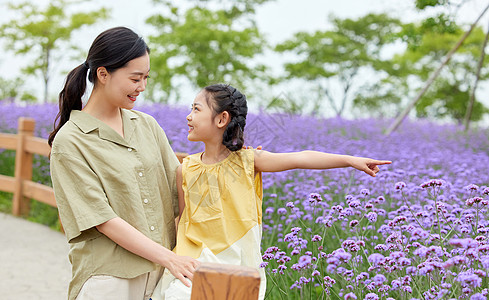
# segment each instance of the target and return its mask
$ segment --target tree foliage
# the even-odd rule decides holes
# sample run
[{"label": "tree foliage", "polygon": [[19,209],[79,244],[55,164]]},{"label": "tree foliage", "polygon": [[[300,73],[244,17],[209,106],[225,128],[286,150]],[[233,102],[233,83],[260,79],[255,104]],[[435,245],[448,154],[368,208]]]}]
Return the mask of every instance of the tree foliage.
[{"label": "tree foliage", "polygon": [[[322,100],[326,99],[335,111],[337,116],[341,116],[346,106],[347,102],[352,100],[359,91],[354,89],[359,87],[354,82],[360,80],[360,71],[365,70],[372,72],[386,68],[389,63],[382,55],[383,49],[394,41],[395,34],[401,30],[400,21],[385,14],[369,14],[358,19],[342,19],[335,17],[329,18],[334,29],[323,31],[317,31],[312,33],[304,32],[299,32],[292,38],[276,46],[275,50],[279,52],[291,52],[296,54],[301,58],[294,62],[285,63],[286,79],[301,78],[315,84],[321,93],[315,108],[320,108]],[[331,87],[338,82],[341,86],[341,94],[337,97]]]},{"label": "tree foliage", "polygon": [[[386,110],[397,106],[396,112],[399,110],[398,104],[407,98],[411,99],[421,88],[430,75],[440,66],[442,60],[458,41],[465,31],[460,26],[449,20],[449,18],[440,14],[435,22],[428,17],[424,22],[404,24],[399,37],[405,44],[406,49],[392,58],[392,68],[386,68],[387,76],[374,86],[365,89],[364,93],[355,99],[355,105],[379,114],[386,113]],[[460,123],[462,122],[469,103],[469,97],[475,78],[476,69],[485,35],[481,27],[477,27],[471,34],[445,67],[433,85],[415,106],[415,114],[419,117],[424,117],[450,119]],[[471,121],[481,120],[484,114],[488,112],[487,108],[476,98]],[[481,71],[480,81],[489,80],[489,62],[486,60]],[[437,22],[444,18],[445,22]]]},{"label": "tree foliage", "polygon": [[5,79],[0,77],[0,87],[1,85],[0,93],[0,101],[4,100],[8,100],[12,101],[19,98],[24,101],[34,101],[35,99],[34,95],[28,91],[23,90],[22,88],[24,85],[24,81],[20,78],[9,79]]},{"label": "tree foliage", "polygon": [[240,87],[247,81],[263,75],[266,69],[264,65],[253,62],[254,57],[263,52],[266,43],[253,18],[254,6],[266,0],[250,1],[223,1],[227,5],[220,5],[217,9],[212,7],[212,1],[193,1],[195,5],[187,10],[165,1],[155,1],[166,6],[166,12],[153,15],[146,22],[153,26],[158,34],[149,37],[152,63],[152,80],[148,93],[153,101],[166,102],[172,97],[178,95],[177,84],[178,79],[185,79],[196,87],[202,87],[212,83],[221,82],[231,82]]},{"label": "tree foliage", "polygon": [[8,8],[14,17],[4,24],[0,26],[0,36],[6,43],[6,48],[17,55],[26,55],[33,58],[32,62],[21,71],[27,75],[41,75],[44,83],[44,95],[43,100],[47,102],[48,94],[48,89],[52,65],[56,59],[54,56],[56,50],[66,49],[74,32],[84,26],[93,24],[102,19],[107,18],[108,11],[104,8],[96,11],[68,13],[69,9],[72,5],[79,4],[81,1],[55,0],[50,2],[44,7],[40,7],[35,1],[27,1],[19,3],[13,2],[8,4]]}]

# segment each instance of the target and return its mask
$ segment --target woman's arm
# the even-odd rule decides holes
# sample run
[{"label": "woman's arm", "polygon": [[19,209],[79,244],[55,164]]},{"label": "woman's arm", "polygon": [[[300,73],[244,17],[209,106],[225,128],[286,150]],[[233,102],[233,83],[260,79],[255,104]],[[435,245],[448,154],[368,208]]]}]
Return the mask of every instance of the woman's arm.
[{"label": "woman's arm", "polygon": [[362,171],[374,177],[379,170],[378,165],[388,164],[392,161],[381,161],[368,158],[350,156],[346,155],[332,154],[315,151],[306,151],[286,153],[271,153],[267,151],[260,150],[256,150],[254,155],[255,169],[258,172],[276,172],[294,169],[328,169],[346,167],[352,167]]},{"label": "woman's arm", "polygon": [[160,265],[166,268],[178,279],[182,281],[186,286],[190,287],[190,284],[186,278],[192,280],[195,269],[199,264],[198,261],[190,257],[178,255],[147,237],[121,218],[117,217],[110,220],[96,227],[98,230],[120,246],[133,253]]}]

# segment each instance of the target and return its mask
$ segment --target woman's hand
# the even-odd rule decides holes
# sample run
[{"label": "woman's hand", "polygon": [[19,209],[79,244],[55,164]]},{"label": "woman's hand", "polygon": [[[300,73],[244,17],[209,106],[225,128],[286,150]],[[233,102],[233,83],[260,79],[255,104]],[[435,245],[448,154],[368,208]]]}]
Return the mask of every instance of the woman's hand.
[{"label": "woman's hand", "polygon": [[166,263],[163,266],[169,270],[171,274],[181,281],[186,287],[191,287],[189,280],[192,281],[195,270],[200,264],[200,262],[190,257],[186,256],[180,256],[173,253],[168,259]]},{"label": "woman's hand", "polygon": [[381,170],[377,167],[380,165],[389,164],[393,163],[390,161],[380,160],[376,160],[368,158],[358,157],[351,157],[350,160],[350,165],[354,168],[364,172],[369,175],[373,177],[376,177],[376,173],[377,173]]},{"label": "woman's hand", "polygon": [[[247,146],[243,145],[242,149],[255,149],[251,146]],[[262,146],[260,145],[254,150],[262,150]]]},{"label": "woman's hand", "polygon": [[166,268],[177,278],[183,282],[186,286],[190,287],[190,283],[187,279],[193,280],[193,274],[200,262],[190,257],[177,255],[173,252],[152,240],[143,234],[119,217],[112,219],[97,226],[97,230],[125,249],[146,259],[158,264]]}]

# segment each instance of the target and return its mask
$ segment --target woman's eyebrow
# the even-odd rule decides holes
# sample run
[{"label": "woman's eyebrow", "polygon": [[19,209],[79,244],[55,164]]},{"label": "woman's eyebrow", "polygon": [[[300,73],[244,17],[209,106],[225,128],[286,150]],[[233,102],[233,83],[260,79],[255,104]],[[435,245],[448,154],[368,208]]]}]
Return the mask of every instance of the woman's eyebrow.
[{"label": "woman's eyebrow", "polygon": [[129,73],[132,75],[144,75],[149,73],[150,72],[150,68],[146,73],[141,71],[136,71]]}]

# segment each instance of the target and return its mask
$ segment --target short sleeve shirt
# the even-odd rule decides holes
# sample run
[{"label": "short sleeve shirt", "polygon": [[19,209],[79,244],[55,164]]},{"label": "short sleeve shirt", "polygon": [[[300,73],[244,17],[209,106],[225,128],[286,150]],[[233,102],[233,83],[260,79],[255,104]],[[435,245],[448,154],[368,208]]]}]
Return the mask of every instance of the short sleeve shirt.
[{"label": "short sleeve shirt", "polygon": [[174,219],[178,213],[178,201],[176,185],[176,169],[179,164],[163,130],[151,116],[140,112],[122,109],[124,138],[103,122],[84,112],[76,110],[72,111],[68,122],[60,129],[54,140],[51,153],[51,174],[55,196],[62,224],[70,246],[69,258],[72,265],[72,278],[69,288],[69,299],[75,299],[84,283],[91,275],[109,275],[122,278],[132,278],[155,269],[155,264],[124,249],[96,230],[96,226],[116,217],[120,217],[152,240],[170,249],[175,246],[175,226]]}]

